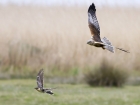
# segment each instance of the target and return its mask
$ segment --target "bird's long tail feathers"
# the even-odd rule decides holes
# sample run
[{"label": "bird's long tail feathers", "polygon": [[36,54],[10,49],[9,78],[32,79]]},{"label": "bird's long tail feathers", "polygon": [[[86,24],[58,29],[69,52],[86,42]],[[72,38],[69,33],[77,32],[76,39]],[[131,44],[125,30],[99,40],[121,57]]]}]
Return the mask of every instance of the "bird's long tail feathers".
[{"label": "bird's long tail feathers", "polygon": [[115,52],[114,49],[114,47],[110,45],[106,45],[103,47],[113,53]]},{"label": "bird's long tail feathers", "polygon": [[105,37],[102,39],[101,39],[104,44],[106,45],[103,47],[113,53],[115,52],[114,49],[114,48],[109,40]]},{"label": "bird's long tail feathers", "polygon": [[48,90],[45,92],[51,95],[55,94],[53,92],[49,90],[48,92]]},{"label": "bird's long tail feathers", "polygon": [[121,48],[116,47],[116,49],[118,49],[127,53],[131,53],[130,52]]},{"label": "bird's long tail feathers", "polygon": [[[115,53],[114,48],[110,42],[105,36],[102,40],[102,41],[105,45],[104,48],[114,53],[114,51]],[[131,53],[130,52],[121,48],[115,47],[115,48],[125,52],[127,53]]]}]

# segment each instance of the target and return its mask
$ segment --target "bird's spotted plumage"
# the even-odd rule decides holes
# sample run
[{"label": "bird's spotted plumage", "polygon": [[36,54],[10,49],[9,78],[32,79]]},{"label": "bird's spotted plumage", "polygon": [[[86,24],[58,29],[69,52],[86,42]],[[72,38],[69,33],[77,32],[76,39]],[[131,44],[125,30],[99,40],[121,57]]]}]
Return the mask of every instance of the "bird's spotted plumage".
[{"label": "bird's spotted plumage", "polygon": [[[96,8],[94,3],[93,3],[89,6],[88,13],[88,24],[91,32],[92,38],[86,43],[92,46],[99,47],[103,47],[101,48],[106,49],[114,53],[114,48],[108,39],[104,37],[102,40],[100,37],[100,28],[96,15]],[[117,48],[117,47],[115,48],[128,53],[128,51],[121,48]]]},{"label": "bird's spotted plumage", "polygon": [[51,90],[53,89],[49,88],[51,89],[44,89],[43,86],[43,69],[41,69],[37,75],[37,87],[35,88],[38,92],[51,94],[52,96],[53,92]]}]

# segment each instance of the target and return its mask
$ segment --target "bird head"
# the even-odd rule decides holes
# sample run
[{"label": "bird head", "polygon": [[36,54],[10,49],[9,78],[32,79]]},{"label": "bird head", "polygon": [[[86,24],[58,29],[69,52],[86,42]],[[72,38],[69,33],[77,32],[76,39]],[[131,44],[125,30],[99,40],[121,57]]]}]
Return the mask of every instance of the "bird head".
[{"label": "bird head", "polygon": [[87,41],[87,44],[92,45],[94,44],[94,41],[91,39]]}]

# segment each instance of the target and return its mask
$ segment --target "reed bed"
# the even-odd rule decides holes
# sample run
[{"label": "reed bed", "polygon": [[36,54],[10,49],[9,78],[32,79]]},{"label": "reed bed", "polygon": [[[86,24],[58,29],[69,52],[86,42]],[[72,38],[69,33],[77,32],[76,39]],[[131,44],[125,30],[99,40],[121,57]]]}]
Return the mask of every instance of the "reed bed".
[{"label": "reed bed", "polygon": [[111,64],[115,67],[120,67],[129,71],[138,70],[140,69],[139,60],[140,62],[140,48],[139,50],[140,43],[139,38],[140,40],[140,9],[130,8],[106,8],[108,7],[100,8],[97,7],[97,17],[100,25],[101,31],[101,37],[107,37],[111,41],[114,46],[118,47],[123,48],[130,51],[130,53],[125,53],[116,49],[116,53],[112,53],[106,50],[101,49],[90,46],[86,44],[87,40],[91,37],[90,32],[88,26],[87,17],[87,11],[88,7],[50,7],[20,6],[16,6],[10,5],[8,6],[0,6],[0,64],[1,76],[6,75],[29,75],[35,74],[39,69],[44,68],[46,75],[59,74],[57,75],[68,74],[82,74],[88,69],[100,66],[103,59],[107,60]]}]

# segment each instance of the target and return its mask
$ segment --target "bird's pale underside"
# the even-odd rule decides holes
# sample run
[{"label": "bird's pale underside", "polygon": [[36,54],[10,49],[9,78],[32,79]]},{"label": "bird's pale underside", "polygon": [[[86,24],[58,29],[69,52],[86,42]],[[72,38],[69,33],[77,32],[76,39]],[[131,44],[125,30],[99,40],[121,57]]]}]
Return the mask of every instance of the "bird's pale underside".
[{"label": "bird's pale underside", "polygon": [[109,40],[105,37],[101,39],[100,36],[100,27],[98,21],[96,17],[96,9],[94,3],[92,3],[92,6],[91,4],[88,10],[88,22],[91,33],[92,36],[90,40],[88,40],[87,44],[92,45],[90,46],[101,47],[104,49],[106,49],[114,53],[115,52],[114,48],[118,49],[125,52],[130,53],[128,51],[121,48],[119,48],[112,46],[112,45]]},{"label": "bird's pale underside", "polygon": [[43,93],[47,93],[52,95],[53,94],[52,89],[56,89],[54,88],[44,89],[43,86],[43,69],[41,69],[38,74],[37,77],[37,87],[35,89],[40,92]]}]

